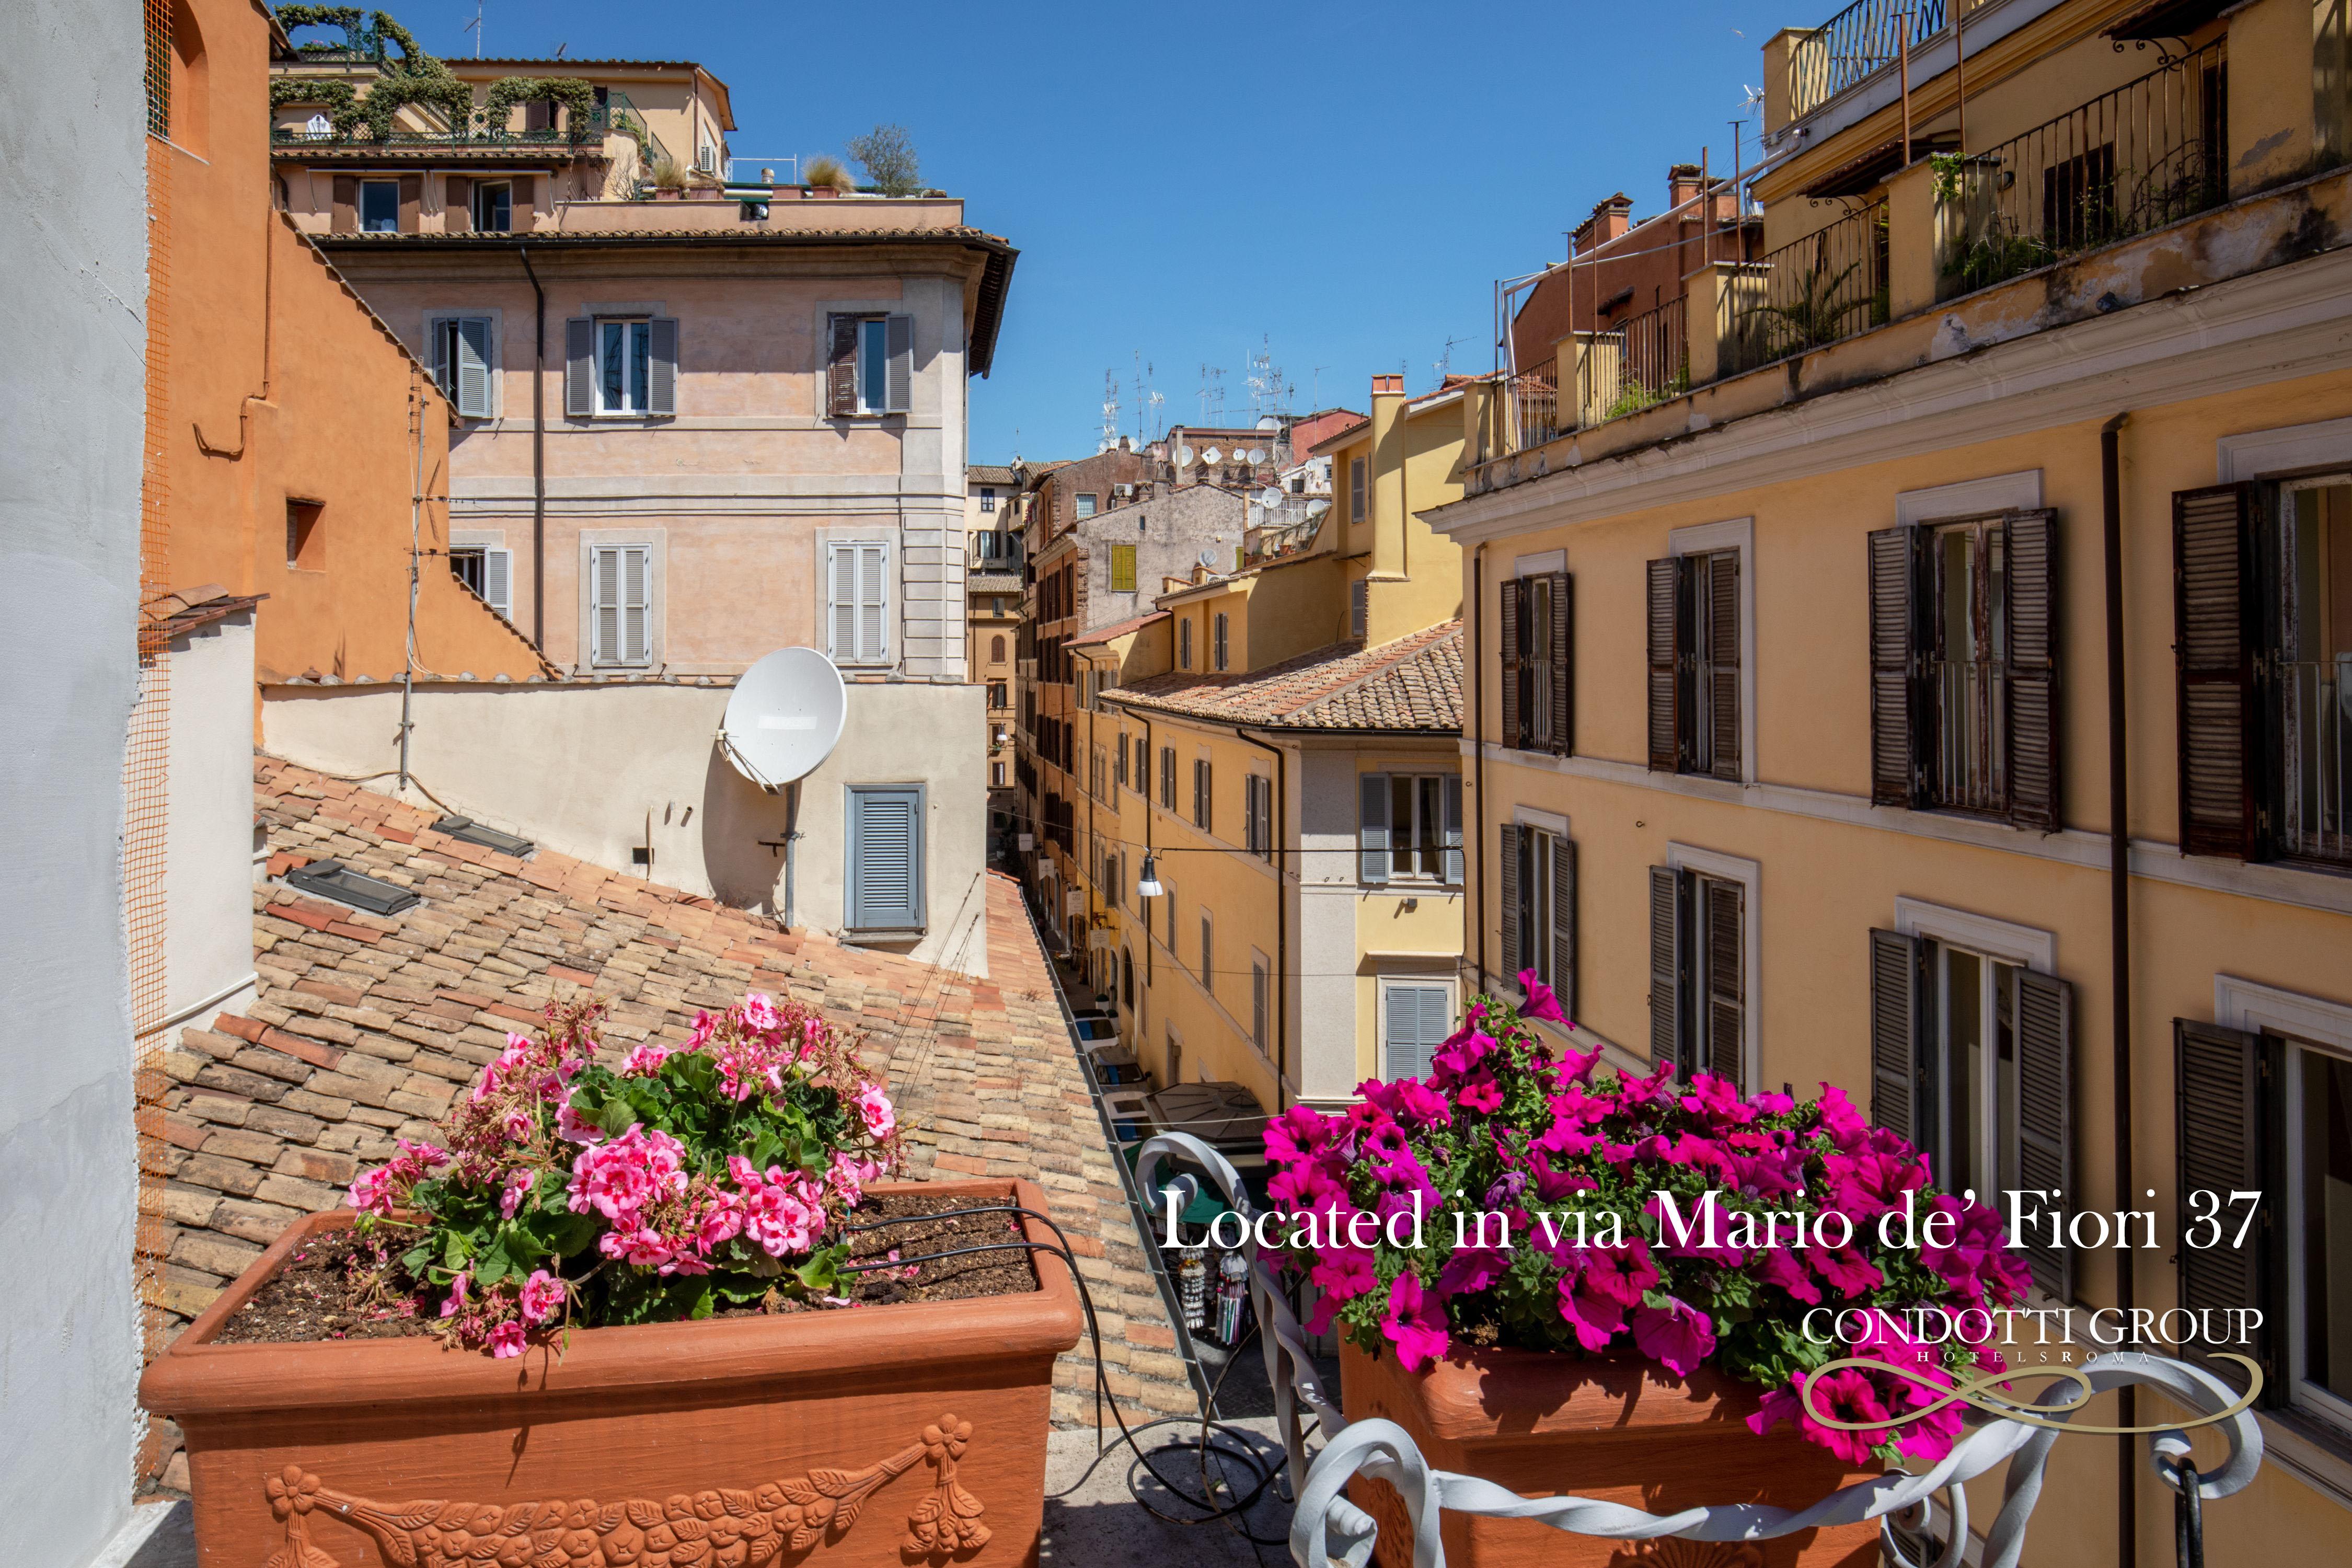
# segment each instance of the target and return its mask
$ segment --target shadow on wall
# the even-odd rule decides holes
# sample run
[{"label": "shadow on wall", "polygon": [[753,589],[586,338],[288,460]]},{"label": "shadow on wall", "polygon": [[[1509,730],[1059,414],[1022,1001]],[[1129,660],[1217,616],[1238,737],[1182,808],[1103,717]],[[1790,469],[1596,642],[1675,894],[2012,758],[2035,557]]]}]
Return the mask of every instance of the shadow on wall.
[{"label": "shadow on wall", "polygon": [[701,826],[703,860],[714,895],[720,902],[779,918],[782,916],[783,851],[780,847],[787,831],[788,801],[785,794],[767,795],[730,764],[715,740],[709,749],[702,795]]}]

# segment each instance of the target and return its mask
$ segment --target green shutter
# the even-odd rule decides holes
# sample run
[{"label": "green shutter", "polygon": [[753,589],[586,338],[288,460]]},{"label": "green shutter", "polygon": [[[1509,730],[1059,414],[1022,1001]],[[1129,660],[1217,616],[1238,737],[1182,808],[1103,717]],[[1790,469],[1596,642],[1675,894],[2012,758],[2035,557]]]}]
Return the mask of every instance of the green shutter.
[{"label": "green shutter", "polygon": [[854,930],[869,931],[917,930],[923,924],[923,790],[919,786],[853,786],[849,791],[848,922]]}]

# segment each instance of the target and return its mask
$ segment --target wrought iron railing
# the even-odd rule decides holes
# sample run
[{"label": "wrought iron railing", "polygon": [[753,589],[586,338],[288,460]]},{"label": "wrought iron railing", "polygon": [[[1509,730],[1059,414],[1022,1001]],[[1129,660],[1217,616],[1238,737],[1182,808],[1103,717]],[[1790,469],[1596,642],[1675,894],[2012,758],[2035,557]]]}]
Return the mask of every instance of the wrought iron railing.
[{"label": "wrought iron railing", "polygon": [[2278,661],[2273,673],[2283,706],[2282,788],[2278,850],[2291,857],[2352,863],[2352,655],[2327,661]]},{"label": "wrought iron railing", "polygon": [[1548,360],[1513,374],[1509,379],[1510,427],[1507,433],[1515,439],[1517,451],[1533,450],[1560,435],[1557,364],[1556,360]]},{"label": "wrought iron railing", "polygon": [[1913,50],[1946,26],[1948,0],[1857,0],[1794,46],[1790,58],[1791,112],[1800,117],[1899,59],[1905,38],[1905,15],[1908,14],[1908,42]]},{"label": "wrought iron railing", "polygon": [[1580,426],[1588,426],[1633,414],[1684,394],[1689,385],[1685,299],[1679,296],[1647,312],[1629,319],[1617,327],[1589,335],[1580,366],[1578,408]]},{"label": "wrought iron railing", "polygon": [[2224,47],[2218,42],[2170,58],[2157,69],[1983,153],[1937,161],[1939,298],[1949,299],[2209,210],[2228,199]]},{"label": "wrought iron railing", "polygon": [[592,141],[601,134],[583,125],[576,132],[562,128],[517,131],[478,128],[452,132],[433,132],[394,129],[379,137],[370,133],[362,124],[345,131],[332,130],[314,132],[303,126],[280,125],[273,129],[273,141],[279,145],[322,144],[359,144],[387,146],[500,148],[512,147],[530,148],[567,147]]},{"label": "wrought iron railing", "polygon": [[1802,239],[1729,269],[1717,306],[1718,373],[1727,376],[1826,346],[1885,322],[1888,315],[1886,208],[1883,201],[1855,211]]},{"label": "wrought iron railing", "polygon": [[1927,660],[1927,675],[1935,707],[1933,761],[1927,784],[1932,804],[1954,810],[2000,813],[2009,810],[2007,763],[2003,742],[2008,696],[2005,662],[1998,659],[1977,660],[1933,658]]}]

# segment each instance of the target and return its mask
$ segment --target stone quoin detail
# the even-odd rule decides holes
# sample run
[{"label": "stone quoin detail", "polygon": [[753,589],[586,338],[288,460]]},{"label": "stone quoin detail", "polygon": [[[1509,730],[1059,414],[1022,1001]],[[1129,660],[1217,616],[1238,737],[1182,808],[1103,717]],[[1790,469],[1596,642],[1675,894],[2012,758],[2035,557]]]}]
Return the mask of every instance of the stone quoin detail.
[{"label": "stone quoin detail", "polygon": [[910,1513],[900,1551],[911,1561],[936,1560],[977,1550],[990,1540],[982,1502],[957,1480],[957,1465],[969,1446],[973,1426],[950,1414],[924,1428],[918,1440],[874,1465],[855,1470],[823,1468],[751,1489],[717,1488],[660,1499],[552,1500],[499,1505],[432,1500],[386,1504],[335,1491],[297,1465],[265,1483],[273,1514],[286,1527],[283,1542],[260,1568],[340,1568],[339,1561],[310,1540],[312,1516],[334,1517],[375,1540],[385,1562],[404,1568],[462,1568],[466,1563],[563,1564],[567,1568],[690,1568],[708,1563],[755,1568],[846,1534],[873,1492],[927,1458],[935,1468],[934,1489]]}]

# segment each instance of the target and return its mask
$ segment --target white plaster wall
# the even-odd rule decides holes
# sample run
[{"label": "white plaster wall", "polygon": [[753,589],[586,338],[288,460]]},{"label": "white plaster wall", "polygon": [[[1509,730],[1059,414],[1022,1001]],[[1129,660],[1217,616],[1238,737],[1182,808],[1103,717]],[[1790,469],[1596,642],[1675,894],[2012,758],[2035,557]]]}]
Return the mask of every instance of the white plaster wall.
[{"label": "white plaster wall", "polygon": [[249,917],[253,877],[253,758],[254,626],[251,610],[197,628],[170,646],[170,781],[166,868],[168,1026],[207,1026],[217,1010],[237,1010],[250,995],[256,977]]},{"label": "white plaster wall", "polygon": [[[729,689],[654,682],[509,686],[436,683],[416,688],[411,762],[414,776],[450,808],[530,838],[541,847],[623,871],[633,871],[632,848],[651,844],[650,880],[781,917],[785,893],[783,856],[768,846],[783,838],[788,804],[743,780],[714,745]],[[795,922],[837,933],[844,924],[846,785],[920,782],[927,785],[927,931],[919,942],[875,945],[977,974],[986,974],[984,690],[972,685],[852,683],[844,736],[830,759],[800,784]],[[264,749],[301,765],[355,778],[397,768],[398,688],[270,687],[264,691]],[[395,781],[378,777],[369,786],[392,791]]]},{"label": "white plaster wall", "polygon": [[121,866],[126,727],[134,695],[146,279],[142,15],[138,7],[13,0],[0,16],[0,268],[10,307],[9,352],[0,357],[0,578],[9,584],[10,612],[0,619],[0,658],[11,676],[0,688],[0,862],[11,912],[0,953],[0,1563],[74,1566],[90,1561],[131,1510],[140,1351],[132,1277],[137,1195],[130,1006]]}]

